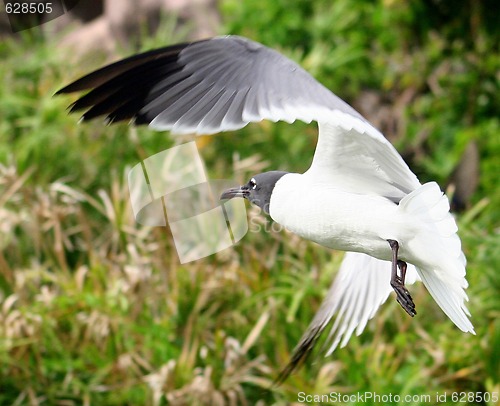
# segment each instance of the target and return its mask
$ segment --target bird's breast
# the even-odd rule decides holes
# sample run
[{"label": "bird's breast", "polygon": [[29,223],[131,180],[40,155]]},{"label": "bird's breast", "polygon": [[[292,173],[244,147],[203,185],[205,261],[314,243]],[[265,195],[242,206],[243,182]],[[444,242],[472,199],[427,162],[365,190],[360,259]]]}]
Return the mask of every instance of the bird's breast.
[{"label": "bird's breast", "polygon": [[350,193],[336,189],[329,184],[308,184],[301,179],[285,176],[285,182],[279,181],[276,185],[271,198],[270,207],[270,216],[277,222],[292,232],[327,247],[341,250],[362,252],[383,259],[390,259],[391,252],[386,240],[395,237],[400,219],[398,219],[397,205],[382,197]]}]

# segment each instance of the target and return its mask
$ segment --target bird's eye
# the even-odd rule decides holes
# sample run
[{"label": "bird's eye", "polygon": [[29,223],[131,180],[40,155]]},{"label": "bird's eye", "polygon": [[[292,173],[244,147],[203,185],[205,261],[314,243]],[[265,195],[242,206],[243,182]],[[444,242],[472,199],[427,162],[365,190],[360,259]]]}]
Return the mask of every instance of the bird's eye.
[{"label": "bird's eye", "polygon": [[257,185],[257,184],[254,178],[252,178],[249,183],[252,189],[255,190]]}]

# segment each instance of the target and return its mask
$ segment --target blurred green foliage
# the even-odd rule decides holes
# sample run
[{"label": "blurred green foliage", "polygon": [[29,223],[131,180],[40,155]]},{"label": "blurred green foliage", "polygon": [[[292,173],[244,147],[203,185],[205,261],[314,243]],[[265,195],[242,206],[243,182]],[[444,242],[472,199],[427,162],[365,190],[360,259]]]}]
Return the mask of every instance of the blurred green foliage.
[{"label": "blurred green foliage", "polygon": [[[279,50],[298,62],[335,93],[356,106],[362,106],[366,91],[374,92],[380,102],[390,106],[398,121],[391,138],[423,182],[434,178],[444,187],[470,141],[478,144],[480,160],[479,186],[467,209],[457,217],[468,262],[469,304],[478,336],[464,335],[449,322],[422,286],[411,288],[420,314],[410,321],[392,299],[380,311],[361,336],[351,339],[349,345],[325,360],[318,352],[280,388],[269,388],[312,318],[343,257],[282,232],[249,233],[237,247],[192,264],[179,265],[171,237],[162,230],[138,226],[131,215],[126,182],[126,171],[143,158],[166,149],[174,142],[168,135],[123,125],[105,126],[99,121],[77,125],[78,116],[65,113],[71,97],[51,97],[58,88],[101,64],[97,60],[76,66],[57,47],[57,40],[47,41],[39,31],[0,41],[0,231],[0,404],[224,404],[233,399],[235,404],[289,404],[297,401],[297,392],[317,393],[371,391],[383,394],[430,394],[457,391],[500,391],[500,313],[499,161],[500,151],[499,60],[498,2],[407,1],[301,0],[272,2],[224,0],[219,4],[224,24],[220,32],[247,36]],[[235,184],[264,169],[307,170],[314,150],[316,133],[314,124],[255,123],[240,131],[202,139],[200,147],[211,178],[236,177]],[[180,41],[186,33],[168,18],[156,36],[143,40],[144,50]],[[261,228],[272,227],[268,219],[251,217]]]}]

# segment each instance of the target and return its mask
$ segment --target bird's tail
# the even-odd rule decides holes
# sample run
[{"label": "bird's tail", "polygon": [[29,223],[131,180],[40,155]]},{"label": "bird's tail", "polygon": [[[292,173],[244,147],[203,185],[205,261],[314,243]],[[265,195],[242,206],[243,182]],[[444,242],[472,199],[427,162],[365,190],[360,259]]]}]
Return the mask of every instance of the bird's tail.
[{"label": "bird's tail", "polygon": [[[465,290],[468,285],[465,276],[466,259],[461,249],[461,241],[457,234],[457,225],[449,210],[449,201],[435,182],[430,182],[423,185],[402,199],[399,204],[399,209],[417,218],[423,226],[407,244],[407,250],[413,258],[407,260],[416,266],[418,273],[429,292],[444,312],[455,324],[461,331],[474,333],[473,326],[468,318],[470,314],[465,304],[468,299]],[[411,253],[415,253],[414,257]]]}]

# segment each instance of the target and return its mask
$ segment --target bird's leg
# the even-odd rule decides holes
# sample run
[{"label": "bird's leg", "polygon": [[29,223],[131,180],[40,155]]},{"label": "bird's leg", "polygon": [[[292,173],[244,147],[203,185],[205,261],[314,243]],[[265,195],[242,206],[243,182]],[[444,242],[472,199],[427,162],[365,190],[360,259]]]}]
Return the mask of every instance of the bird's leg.
[{"label": "bird's leg", "polygon": [[398,266],[401,274],[401,281],[404,286],[405,283],[405,278],[406,274],[407,266],[406,262],[402,261],[403,260],[398,260],[397,263]]},{"label": "bird's leg", "polygon": [[[404,286],[407,266],[406,262],[398,259],[398,255],[399,245],[397,241],[393,240],[387,240],[392,250],[392,263],[391,284],[397,295],[397,301],[408,314],[413,317],[416,313],[415,309],[415,305],[409,291]],[[400,275],[398,275],[398,266],[400,271]]]}]

